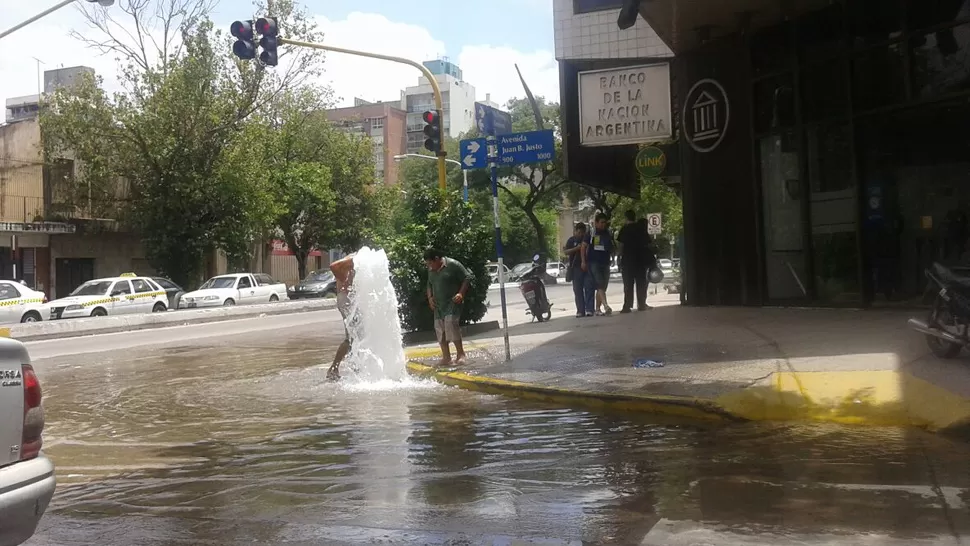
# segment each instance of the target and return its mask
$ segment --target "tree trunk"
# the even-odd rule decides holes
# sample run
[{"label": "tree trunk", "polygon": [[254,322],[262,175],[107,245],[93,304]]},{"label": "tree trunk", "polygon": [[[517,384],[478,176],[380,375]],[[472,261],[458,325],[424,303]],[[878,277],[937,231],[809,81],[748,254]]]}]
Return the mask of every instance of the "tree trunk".
[{"label": "tree trunk", "polygon": [[537,245],[536,252],[542,255],[546,255],[548,251],[546,247],[547,243],[545,236],[545,231],[544,227],[534,211],[534,206],[523,207],[523,210],[532,224],[535,231]]},{"label": "tree trunk", "polygon": [[302,249],[298,250],[294,249],[294,254],[297,260],[298,274],[300,280],[306,278],[307,272],[307,258],[309,253],[306,249]]}]

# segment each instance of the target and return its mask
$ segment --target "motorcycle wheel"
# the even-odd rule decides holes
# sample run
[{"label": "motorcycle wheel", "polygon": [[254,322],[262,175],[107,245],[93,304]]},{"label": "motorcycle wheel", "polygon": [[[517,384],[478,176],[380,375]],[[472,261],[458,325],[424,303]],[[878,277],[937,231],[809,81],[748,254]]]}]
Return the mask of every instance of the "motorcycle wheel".
[{"label": "motorcycle wheel", "polygon": [[[932,335],[926,334],[926,340],[927,344],[933,354],[939,358],[944,359],[951,359],[957,357],[961,351],[962,347],[960,344],[952,343]],[[931,312],[927,322],[930,326],[942,329],[942,325],[955,321],[947,309],[944,302],[937,298],[934,311]]]}]

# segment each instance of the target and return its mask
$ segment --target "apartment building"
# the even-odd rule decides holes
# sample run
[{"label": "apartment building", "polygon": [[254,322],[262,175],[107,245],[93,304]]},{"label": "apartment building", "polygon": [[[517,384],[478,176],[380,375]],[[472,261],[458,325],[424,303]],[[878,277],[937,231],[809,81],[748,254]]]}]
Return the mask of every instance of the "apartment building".
[{"label": "apartment building", "polygon": [[[475,87],[462,79],[462,71],[458,66],[443,58],[424,62],[423,65],[434,75],[442,94],[443,110],[442,114],[445,136],[456,139],[474,126]],[[401,99],[401,108],[407,112],[407,153],[417,153],[423,150],[425,137],[423,133],[424,125],[423,112],[436,109],[431,82],[422,75],[417,85],[406,88]]]},{"label": "apartment building", "polygon": [[398,107],[398,101],[373,103],[357,98],[354,106],[334,109],[327,112],[328,119],[358,133],[366,135],[372,140],[376,179],[387,185],[397,183],[398,166],[394,156],[406,153],[406,112]]}]

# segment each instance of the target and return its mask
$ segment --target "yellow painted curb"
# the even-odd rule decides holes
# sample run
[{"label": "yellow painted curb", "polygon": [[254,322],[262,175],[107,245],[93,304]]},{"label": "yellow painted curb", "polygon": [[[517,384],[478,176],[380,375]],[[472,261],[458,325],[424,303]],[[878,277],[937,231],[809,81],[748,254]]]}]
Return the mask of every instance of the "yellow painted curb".
[{"label": "yellow painted curb", "polygon": [[686,397],[655,395],[634,395],[564,389],[501,379],[485,376],[478,376],[456,371],[439,371],[432,366],[412,361],[407,364],[408,371],[415,376],[433,379],[444,384],[491,394],[509,395],[521,398],[543,401],[567,405],[575,404],[596,409],[607,409],[636,412],[659,413],[699,419],[724,421],[737,419],[707,400]]},{"label": "yellow painted curb", "polygon": [[[406,359],[417,359],[439,357],[441,353],[440,347],[415,347],[406,349],[405,350]],[[483,345],[465,342],[465,351],[479,350],[485,347]]]},{"label": "yellow painted curb", "polygon": [[456,371],[441,371],[422,363],[410,361],[406,367],[411,374],[432,379],[444,384],[492,394],[498,394],[568,405],[636,412],[660,413],[700,419],[727,421],[760,420],[783,421],[815,421],[877,426],[913,426],[938,431],[968,426],[970,422],[970,400],[905,372],[892,371],[778,372],[759,384],[727,393],[714,399],[644,394],[624,394],[568,389],[514,381]]}]

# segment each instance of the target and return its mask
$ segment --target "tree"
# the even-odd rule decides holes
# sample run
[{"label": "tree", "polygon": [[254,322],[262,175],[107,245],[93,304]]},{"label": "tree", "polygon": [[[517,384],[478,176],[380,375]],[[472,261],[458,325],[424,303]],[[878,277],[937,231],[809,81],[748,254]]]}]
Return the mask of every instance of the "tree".
[{"label": "tree", "polygon": [[406,201],[410,217],[416,219],[388,240],[379,240],[374,243],[384,248],[389,254],[393,284],[400,301],[399,311],[403,327],[409,331],[424,331],[433,329],[433,314],[428,305],[426,296],[427,269],[423,259],[424,249],[434,247],[467,266],[476,277],[466,294],[461,319],[462,324],[479,321],[485,314],[490,277],[486,269],[486,264],[493,251],[493,239],[491,230],[475,220],[474,205],[464,203],[453,193],[444,196],[434,187],[417,186],[408,193]]},{"label": "tree", "polygon": [[[206,18],[212,4],[204,0],[124,0],[110,12],[90,7],[86,12],[90,25],[101,32],[98,38],[81,38],[89,45],[119,58],[121,91],[110,98],[93,78],[56,92],[46,101],[40,117],[47,160],[64,157],[76,159],[76,176],[54,190],[66,213],[86,209],[90,217],[119,217],[141,235],[148,259],[156,269],[184,285],[193,285],[201,275],[206,257],[218,248],[225,251],[231,262],[241,262],[274,216],[276,204],[270,188],[251,163],[244,162],[246,142],[253,137],[246,121],[270,98],[320,71],[321,56],[309,51],[283,50],[280,69],[269,73],[255,64],[230,61],[228,40]],[[293,37],[312,38],[317,35],[311,21],[288,0],[276,4],[281,23]],[[112,13],[123,13],[131,19],[130,24],[114,21]]]}]

